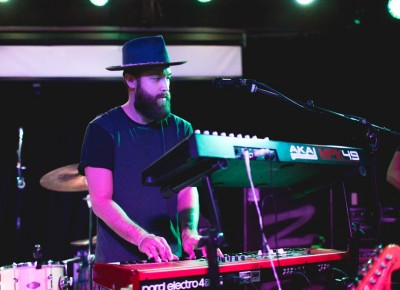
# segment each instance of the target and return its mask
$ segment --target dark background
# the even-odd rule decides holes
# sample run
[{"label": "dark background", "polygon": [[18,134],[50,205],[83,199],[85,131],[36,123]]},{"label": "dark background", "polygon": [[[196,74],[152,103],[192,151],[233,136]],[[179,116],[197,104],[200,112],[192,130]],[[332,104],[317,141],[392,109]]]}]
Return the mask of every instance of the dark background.
[{"label": "dark background", "polygon": [[[376,130],[377,149],[374,153],[376,176],[371,175],[348,185],[375,206],[377,202],[392,209],[397,218],[399,195],[385,181],[386,168],[400,140],[397,133],[400,128],[397,108],[400,24],[390,19],[384,12],[383,1],[333,1],[322,1],[317,13],[301,11],[282,4],[265,4],[271,1],[216,1],[207,8],[188,1],[130,1],[118,7],[113,3],[106,9],[93,8],[86,2],[70,1],[71,7],[60,1],[25,1],[9,7],[0,6],[1,43],[57,42],[55,38],[41,39],[13,39],[9,31],[23,30],[25,36],[54,27],[59,30],[69,26],[117,26],[129,28],[126,35],[165,33],[167,44],[178,39],[169,36],[170,31],[189,31],[196,27],[211,27],[219,29],[242,29],[247,39],[243,45],[243,74],[245,78],[254,79],[271,87],[288,97],[302,103],[312,100],[316,106],[342,114],[364,117]],[[122,81],[87,79],[13,79],[5,78],[0,80],[0,96],[3,101],[1,118],[2,130],[0,212],[1,227],[3,231],[0,265],[32,260],[32,252],[35,244],[42,244],[45,258],[59,261],[73,257],[80,248],[70,245],[72,241],[88,238],[89,210],[85,199],[87,192],[57,192],[40,187],[39,179],[50,171],[79,161],[81,143],[87,123],[99,113],[126,101],[126,93]],[[315,114],[280,99],[236,89],[219,90],[212,86],[212,79],[177,79],[171,84],[173,112],[191,121],[195,129],[232,133],[303,143],[355,146],[370,151],[371,140],[365,135],[372,128],[352,120],[327,114]],[[223,229],[229,245],[226,251],[240,251],[243,247],[243,193],[240,188],[216,189]],[[22,191],[16,187],[18,134],[20,126],[24,129],[22,156],[26,186]],[[398,242],[394,223],[382,234],[384,242]],[[337,239],[347,240],[347,233],[338,227],[334,232]],[[16,228],[16,219],[21,217],[21,230]],[[35,8],[32,3],[39,3],[48,10]],[[361,25],[352,24],[357,18],[361,19]],[[207,205],[203,204],[204,216],[210,215],[206,211]],[[312,225],[325,226],[317,221],[311,221]],[[328,190],[322,190],[316,194],[326,195]],[[145,3],[156,4],[154,9]],[[344,210],[338,203],[338,212]]]}]

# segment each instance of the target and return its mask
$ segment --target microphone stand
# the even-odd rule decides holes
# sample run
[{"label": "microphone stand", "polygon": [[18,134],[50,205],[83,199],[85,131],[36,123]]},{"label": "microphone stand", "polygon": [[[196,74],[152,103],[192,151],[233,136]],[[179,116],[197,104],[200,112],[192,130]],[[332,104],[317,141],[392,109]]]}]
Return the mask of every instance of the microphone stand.
[{"label": "microphone stand", "polygon": [[22,171],[26,169],[22,164],[22,155],[23,133],[23,129],[21,126],[19,129],[19,139],[17,153],[17,166],[16,164],[17,172],[17,188],[19,189],[17,195],[17,206],[16,229],[17,231],[16,236],[17,234],[16,241],[16,250],[18,255],[20,253],[21,245],[21,236],[22,220],[21,216],[22,208],[22,192],[25,187],[26,187],[26,183],[24,178],[22,175]]},{"label": "microphone stand", "polygon": [[278,99],[286,101],[294,105],[311,112],[318,113],[326,113],[334,116],[341,117],[348,120],[355,121],[363,125],[367,126],[366,136],[370,142],[371,151],[376,153],[377,149],[378,138],[377,133],[380,131],[384,131],[395,135],[400,136],[400,132],[397,132],[391,129],[373,124],[369,122],[364,118],[357,116],[339,113],[323,108],[314,105],[314,101],[310,100],[305,104],[296,101],[289,98],[283,94],[265,84],[259,82],[254,80],[246,80],[247,87],[248,87],[251,93],[259,93],[274,97]]},{"label": "microphone stand", "polygon": [[[400,137],[400,133],[388,128],[376,125],[371,123],[362,117],[335,112],[327,109],[315,106],[312,100],[307,101],[305,105],[291,99],[270,87],[254,80],[246,80],[246,87],[249,88],[251,93],[260,93],[268,95],[291,103],[310,112],[322,114],[323,113],[338,117],[359,123],[367,128],[365,136],[368,142],[369,150],[372,156],[370,166],[371,170],[372,186],[374,191],[377,214],[378,227],[377,234],[378,242],[380,242],[382,211],[377,179],[376,160],[376,152],[378,151],[379,137],[379,132],[381,131],[393,134]],[[355,239],[359,239],[359,227],[351,227],[350,231],[354,231],[354,235]],[[352,250],[358,252],[358,242],[353,240]],[[356,257],[359,253],[355,253]]]},{"label": "microphone stand", "polygon": [[[378,180],[376,153],[378,152],[379,142],[379,132],[382,131],[393,134],[393,135],[400,136],[400,133],[385,127],[380,126],[371,123],[364,118],[352,115],[343,114],[315,106],[313,101],[308,101],[307,104],[309,108],[320,113],[326,113],[349,120],[357,122],[362,125],[366,127],[366,131],[365,136],[368,143],[369,148],[369,152],[371,155],[371,161],[370,166],[372,186],[375,198],[375,204],[377,212],[377,242],[380,243],[381,241],[381,226],[383,213],[382,212],[381,200],[379,191]],[[359,236],[356,232],[354,236]]]}]

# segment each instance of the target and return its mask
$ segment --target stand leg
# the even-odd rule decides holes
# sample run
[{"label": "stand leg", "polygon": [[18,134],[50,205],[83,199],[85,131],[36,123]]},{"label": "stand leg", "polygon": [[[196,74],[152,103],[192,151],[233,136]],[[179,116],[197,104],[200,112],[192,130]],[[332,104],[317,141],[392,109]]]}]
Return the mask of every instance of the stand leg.
[{"label": "stand leg", "polygon": [[210,177],[206,176],[203,181],[208,189],[209,196],[209,207],[212,215],[211,220],[213,228],[208,230],[208,234],[203,237],[199,242],[199,246],[206,246],[207,250],[208,270],[208,275],[210,279],[211,283],[211,290],[219,286],[219,272],[217,250],[223,243],[223,235],[221,229],[219,217],[219,213],[217,208],[213,191],[211,184]]},{"label": "stand leg", "polygon": [[200,242],[199,243],[200,246],[206,246],[207,250],[208,271],[208,275],[210,279],[211,283],[211,289],[213,289],[219,286],[219,269],[217,253],[217,248],[219,247],[219,243],[218,234],[214,229],[210,229],[208,235],[204,236]]},{"label": "stand leg", "polygon": [[92,266],[94,258],[93,253],[92,255],[93,241],[93,213],[90,199],[90,195],[88,194],[85,199],[86,199],[89,209],[89,227],[88,239],[89,237],[88,244],[88,251],[86,259],[88,274],[88,282],[89,290],[93,290],[92,271]]}]

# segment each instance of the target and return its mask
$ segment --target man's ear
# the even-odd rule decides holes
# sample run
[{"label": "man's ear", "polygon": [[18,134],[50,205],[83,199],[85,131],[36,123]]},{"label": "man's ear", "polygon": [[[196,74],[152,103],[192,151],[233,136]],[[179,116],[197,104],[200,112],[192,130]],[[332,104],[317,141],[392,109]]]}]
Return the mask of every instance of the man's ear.
[{"label": "man's ear", "polygon": [[134,75],[127,73],[128,74],[124,74],[124,80],[126,84],[129,88],[136,88],[137,84],[137,79]]}]

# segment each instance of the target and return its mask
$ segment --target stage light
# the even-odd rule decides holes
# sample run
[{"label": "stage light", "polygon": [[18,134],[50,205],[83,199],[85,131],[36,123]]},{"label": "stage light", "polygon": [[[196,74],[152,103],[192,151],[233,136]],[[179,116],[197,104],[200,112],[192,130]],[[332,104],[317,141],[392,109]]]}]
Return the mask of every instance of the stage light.
[{"label": "stage light", "polygon": [[396,19],[400,19],[400,0],[389,0],[387,5],[388,11],[391,16]]},{"label": "stage light", "polygon": [[307,5],[311,4],[316,0],[296,0],[297,3],[301,5]]},{"label": "stage light", "polygon": [[90,1],[93,5],[101,7],[101,6],[105,6],[108,2],[108,0],[90,0]]},{"label": "stage light", "polygon": [[9,2],[9,0],[0,0],[0,3],[5,3]]},{"label": "stage light", "polygon": [[211,0],[197,0],[197,2],[202,3],[207,3],[213,1]]}]

